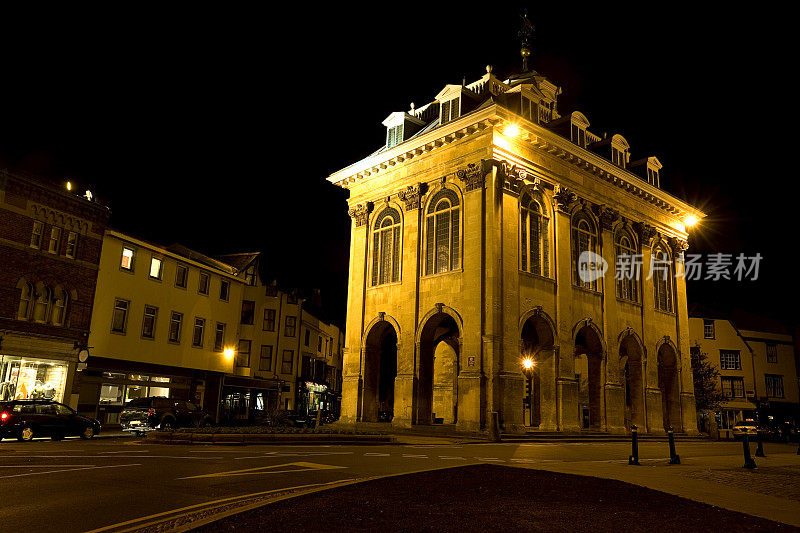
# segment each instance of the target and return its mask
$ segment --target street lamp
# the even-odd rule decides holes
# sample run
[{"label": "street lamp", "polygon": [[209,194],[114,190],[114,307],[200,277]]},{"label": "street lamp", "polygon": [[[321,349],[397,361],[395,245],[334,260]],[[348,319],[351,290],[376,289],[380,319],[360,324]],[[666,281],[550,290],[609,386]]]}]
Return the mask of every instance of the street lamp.
[{"label": "street lamp", "polygon": [[529,413],[529,418],[530,426],[533,426],[533,415],[532,392],[532,379],[535,362],[531,357],[526,357],[522,362],[523,373],[526,378],[526,394]]}]

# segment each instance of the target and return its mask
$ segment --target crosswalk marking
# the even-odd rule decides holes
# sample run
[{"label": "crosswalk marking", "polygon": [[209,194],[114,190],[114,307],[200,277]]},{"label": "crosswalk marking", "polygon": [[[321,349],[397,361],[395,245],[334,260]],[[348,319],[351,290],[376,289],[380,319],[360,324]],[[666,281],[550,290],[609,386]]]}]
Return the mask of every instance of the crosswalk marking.
[{"label": "crosswalk marking", "polygon": [[265,466],[246,469],[228,471],[178,478],[179,480],[188,479],[223,477],[284,473],[293,473],[304,472],[314,470],[343,469],[348,467],[305,462],[294,462],[285,464]]}]

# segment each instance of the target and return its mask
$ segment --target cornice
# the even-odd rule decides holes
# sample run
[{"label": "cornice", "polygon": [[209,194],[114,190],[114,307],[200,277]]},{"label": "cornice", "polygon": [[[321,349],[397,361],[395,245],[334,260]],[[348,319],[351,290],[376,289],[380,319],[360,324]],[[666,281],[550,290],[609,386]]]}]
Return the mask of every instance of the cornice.
[{"label": "cornice", "polygon": [[699,218],[706,217],[703,212],[645,181],[628,170],[622,169],[605,160],[600,156],[580,147],[544,127],[526,120],[495,104],[468,114],[455,121],[434,129],[418,138],[411,139],[389,150],[375,154],[330,175],[328,181],[345,188],[350,188],[351,184],[424,154],[429,153],[463,138],[512,122],[521,126],[522,133],[513,141],[526,144],[559,158],[571,165],[627,192],[678,218],[684,218],[689,215]]}]

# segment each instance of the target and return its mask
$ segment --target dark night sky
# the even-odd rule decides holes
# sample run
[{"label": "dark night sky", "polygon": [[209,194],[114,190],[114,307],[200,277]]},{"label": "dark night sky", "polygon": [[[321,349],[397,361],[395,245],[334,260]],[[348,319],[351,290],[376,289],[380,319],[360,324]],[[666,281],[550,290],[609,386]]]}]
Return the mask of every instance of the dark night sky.
[{"label": "dark night sky", "polygon": [[[92,11],[1,16],[0,77],[0,167],[85,183],[111,203],[114,228],[161,243],[179,242],[210,254],[257,249],[265,252],[266,270],[287,285],[322,288],[325,307],[334,319],[344,318],[349,230],[345,192],[324,181],[329,174],[377,149],[385,139],[381,122],[390,112],[428,103],[445,84],[476,80],[489,62],[501,78],[518,67],[518,7],[484,4],[479,12],[463,5],[439,11],[404,6],[385,11],[299,6],[268,11]],[[536,31],[532,66],[565,89],[559,105],[563,115],[577,108],[588,116],[594,132],[622,133],[631,144],[633,159],[655,154],[663,163],[663,188],[705,209],[709,217],[691,239],[692,251],[760,252],[764,257],[758,283],[691,282],[690,301],[742,308],[799,322],[795,257],[784,248],[792,242],[798,188],[788,128],[796,113],[789,55],[795,48],[780,13],[735,12],[670,4],[669,10],[600,3],[588,10],[570,2],[560,7],[528,6]]]}]

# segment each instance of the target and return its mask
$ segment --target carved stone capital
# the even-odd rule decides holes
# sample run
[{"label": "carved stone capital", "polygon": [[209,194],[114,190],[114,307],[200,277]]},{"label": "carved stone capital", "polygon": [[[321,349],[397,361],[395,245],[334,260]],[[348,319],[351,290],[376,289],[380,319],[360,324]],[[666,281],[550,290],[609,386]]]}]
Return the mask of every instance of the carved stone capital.
[{"label": "carved stone capital", "polygon": [[365,226],[368,223],[369,215],[373,210],[374,206],[373,202],[366,202],[366,204],[359,204],[355,207],[350,209],[348,213],[355,222],[355,227]]},{"label": "carved stone capital", "polygon": [[656,229],[652,226],[646,223],[636,222],[633,225],[633,226],[639,237],[642,246],[649,246],[657,233]]},{"label": "carved stone capital", "polygon": [[408,211],[419,209],[421,204],[421,198],[427,190],[427,184],[423,183],[409,186],[404,190],[399,192],[398,196],[404,203],[405,210]]},{"label": "carved stone capital", "polygon": [[577,200],[577,195],[567,187],[557,184],[555,187],[555,191],[553,195],[554,203],[557,210],[564,213],[569,213],[572,207]]},{"label": "carved stone capital", "polygon": [[614,224],[620,217],[619,211],[606,205],[599,205],[594,209],[604,230],[612,230]]},{"label": "carved stone capital", "polygon": [[469,163],[465,169],[459,169],[456,173],[456,175],[465,185],[466,192],[482,189],[484,186],[485,179],[484,166],[484,162],[482,159],[480,163]]},{"label": "carved stone capital", "polygon": [[679,255],[688,249],[688,242],[674,237],[669,237],[668,242],[675,256]]}]

